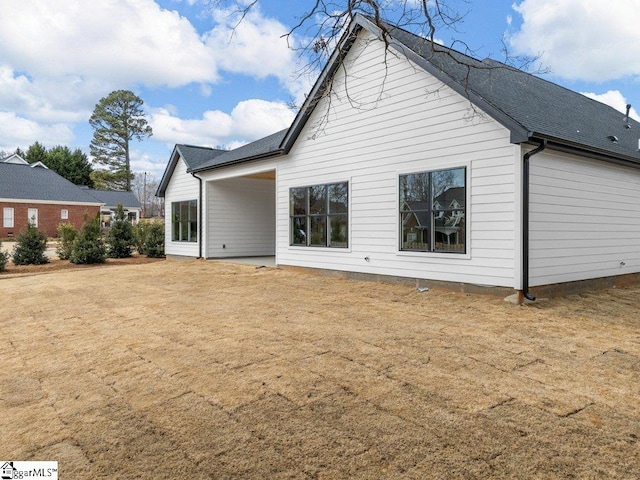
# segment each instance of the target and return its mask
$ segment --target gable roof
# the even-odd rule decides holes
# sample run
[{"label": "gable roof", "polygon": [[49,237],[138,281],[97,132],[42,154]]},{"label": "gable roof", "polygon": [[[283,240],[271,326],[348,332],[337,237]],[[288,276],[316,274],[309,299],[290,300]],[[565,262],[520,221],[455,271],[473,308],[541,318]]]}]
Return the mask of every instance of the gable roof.
[{"label": "gable roof", "polygon": [[[602,103],[543,79],[491,59],[479,60],[442,46],[393,25],[385,24],[389,34],[387,38],[390,47],[404,55],[426,71],[468,99],[480,109],[510,130],[512,143],[523,143],[532,140],[549,140],[550,146],[575,148],[629,164],[640,165],[639,141],[640,137],[640,123],[632,119],[626,120],[624,114]],[[341,40],[293,123],[283,142],[282,148],[286,151],[290,149],[316,105],[327,83],[350,48],[359,32],[364,28],[381,39],[383,34],[379,27],[362,15],[358,14]]]},{"label": "gable roof", "polygon": [[89,193],[89,194],[107,207],[115,207],[122,203],[124,208],[142,208],[141,204],[135,195],[132,191],[114,191],[90,189],[86,188],[85,191]]},{"label": "gable roof", "polygon": [[15,153],[1,160],[0,161],[0,162],[5,163],[19,164],[23,165],[27,165],[30,164],[19,155]]},{"label": "gable roof", "polygon": [[46,201],[76,203],[95,205],[101,205],[100,201],[79,187],[48,168],[34,168],[30,165],[26,165],[0,162],[0,199]]},{"label": "gable roof", "polygon": [[[579,152],[605,160],[640,167],[640,123],[609,106],[546,80],[489,58],[480,60],[431,42],[427,39],[390,24],[384,24],[388,34],[387,40],[389,47],[399,52],[471,102],[510,131],[512,143],[517,144],[545,140],[551,148],[575,153]],[[382,39],[383,34],[380,28],[363,15],[357,14],[340,41],[289,128],[230,151],[208,149],[207,153],[188,149],[206,149],[202,147],[176,145],[156,195],[163,196],[177,160],[176,153],[182,153],[189,173],[195,173],[225,166],[287,154],[292,147],[324,92],[326,86],[353,44],[359,32],[364,29]],[[189,162],[188,155],[195,159]]]},{"label": "gable roof", "polygon": [[204,163],[226,152],[226,150],[216,149],[210,147],[206,147],[182,144],[176,144],[172,152],[169,162],[166,167],[159,185],[156,192],[156,196],[163,197],[171,177],[179,159],[182,158],[186,165],[188,171],[197,168]]}]

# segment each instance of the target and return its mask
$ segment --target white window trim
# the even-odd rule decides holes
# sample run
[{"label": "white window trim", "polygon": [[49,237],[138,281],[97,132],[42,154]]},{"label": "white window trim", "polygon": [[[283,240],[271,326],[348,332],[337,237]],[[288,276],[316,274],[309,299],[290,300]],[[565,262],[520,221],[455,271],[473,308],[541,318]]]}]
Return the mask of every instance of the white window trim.
[{"label": "white window trim", "polygon": [[[15,220],[15,211],[13,207],[4,207],[3,210],[3,228],[14,228]],[[9,216],[8,212],[10,212]]]},{"label": "white window trim", "polygon": [[64,220],[68,220],[69,216],[69,214],[68,209],[61,209],[61,219]]},{"label": "white window trim", "polygon": [[[28,208],[27,213],[27,221],[35,227],[38,228],[38,219],[39,221],[38,214],[38,209],[36,208]],[[33,220],[32,216],[36,218]],[[32,213],[35,212],[35,215]]]}]

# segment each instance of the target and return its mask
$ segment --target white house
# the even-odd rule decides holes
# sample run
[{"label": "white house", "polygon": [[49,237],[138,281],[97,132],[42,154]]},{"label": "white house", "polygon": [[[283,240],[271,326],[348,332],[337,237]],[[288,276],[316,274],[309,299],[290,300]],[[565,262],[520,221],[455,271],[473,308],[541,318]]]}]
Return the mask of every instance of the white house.
[{"label": "white house", "polygon": [[166,198],[166,254],[213,258],[274,255],[277,264],[341,271],[359,275],[402,277],[466,288],[481,286],[516,291],[531,298],[530,288],[540,292],[640,278],[640,124],[610,107],[559,86],[490,59],[479,61],[388,25],[386,33],[363,16],[357,16],[334,53],[290,128],[231,151],[176,145],[157,193]]}]

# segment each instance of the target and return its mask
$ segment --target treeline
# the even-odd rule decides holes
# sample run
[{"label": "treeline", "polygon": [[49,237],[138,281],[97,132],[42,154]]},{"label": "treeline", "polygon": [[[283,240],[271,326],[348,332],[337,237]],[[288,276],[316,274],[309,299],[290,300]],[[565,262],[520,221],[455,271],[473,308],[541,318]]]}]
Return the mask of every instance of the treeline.
[{"label": "treeline", "polygon": [[48,149],[36,141],[24,153],[19,147],[15,153],[31,164],[40,162],[66,179],[77,185],[81,185],[88,186],[92,188],[95,186],[93,178],[93,168],[86,154],[82,152],[79,148],[72,150],[66,146],[56,146]]}]

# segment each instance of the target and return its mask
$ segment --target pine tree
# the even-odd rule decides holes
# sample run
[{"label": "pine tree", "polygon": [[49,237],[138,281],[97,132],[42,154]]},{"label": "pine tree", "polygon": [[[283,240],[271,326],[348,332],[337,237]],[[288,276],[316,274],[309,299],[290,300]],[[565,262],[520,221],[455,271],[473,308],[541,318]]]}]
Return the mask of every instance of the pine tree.
[{"label": "pine tree", "polygon": [[142,140],[152,135],[152,128],[148,124],[142,107],[143,101],[131,91],[125,90],[117,90],[102,98],[95,107],[89,122],[94,129],[94,133],[90,148],[90,152],[96,164],[107,167],[103,170],[97,170],[92,177],[99,188],[107,188],[130,191],[133,177],[130,162],[130,143],[132,139]]}]

